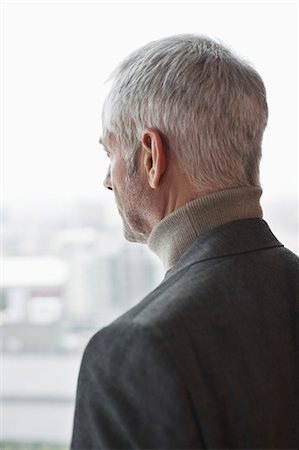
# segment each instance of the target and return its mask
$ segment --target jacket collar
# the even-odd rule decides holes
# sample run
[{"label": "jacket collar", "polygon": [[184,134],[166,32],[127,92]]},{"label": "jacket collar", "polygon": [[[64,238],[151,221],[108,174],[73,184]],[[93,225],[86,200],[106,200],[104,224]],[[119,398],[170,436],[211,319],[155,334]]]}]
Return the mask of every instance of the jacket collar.
[{"label": "jacket collar", "polygon": [[199,236],[183,254],[177,262],[171,269],[167,271],[164,277],[163,282],[170,278],[191,265],[214,259],[252,252],[269,248],[280,247],[284,247],[272,233],[267,223],[262,219],[254,218],[234,221],[227,223]]}]

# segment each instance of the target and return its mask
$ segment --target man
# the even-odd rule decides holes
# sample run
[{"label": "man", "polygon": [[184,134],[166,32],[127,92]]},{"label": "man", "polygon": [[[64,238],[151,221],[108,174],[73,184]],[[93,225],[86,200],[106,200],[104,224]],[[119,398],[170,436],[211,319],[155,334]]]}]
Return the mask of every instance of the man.
[{"label": "man", "polygon": [[262,137],[267,120],[267,107],[265,89],[261,78],[253,68],[222,45],[206,37],[194,35],[179,35],[152,42],[131,54],[114,72],[111,90],[104,104],[102,142],[111,161],[104,185],[112,191],[123,222],[125,239],[146,244],[162,259],[166,274],[159,286],[128,312],[93,336],[85,349],[79,375],[71,449],[283,449],[298,449],[299,405],[298,391],[299,283],[299,260],[276,239],[263,219],[260,204],[259,166]]}]

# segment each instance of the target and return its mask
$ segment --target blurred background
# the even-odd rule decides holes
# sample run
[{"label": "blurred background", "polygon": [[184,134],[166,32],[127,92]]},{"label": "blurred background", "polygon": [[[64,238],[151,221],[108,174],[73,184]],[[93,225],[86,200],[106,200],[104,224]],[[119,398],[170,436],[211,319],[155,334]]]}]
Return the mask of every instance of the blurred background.
[{"label": "blurred background", "polygon": [[151,40],[177,33],[202,33],[221,40],[254,65],[266,84],[270,116],[264,139],[261,177],[263,188],[262,205],[265,218],[278,238],[295,253],[299,252],[298,229],[298,38],[297,34],[298,14],[296,2],[155,2],[41,1],[1,1],[1,8],[1,244],[1,293],[0,297],[1,327],[1,437],[3,449],[63,449],[68,447],[71,435],[78,370],[85,345],[93,334],[139,301],[163,279],[161,262],[143,245],[128,243],[123,238],[121,221],[111,193],[102,184],[109,162],[99,145],[101,107],[108,88],[105,82],[115,65],[131,51]]}]

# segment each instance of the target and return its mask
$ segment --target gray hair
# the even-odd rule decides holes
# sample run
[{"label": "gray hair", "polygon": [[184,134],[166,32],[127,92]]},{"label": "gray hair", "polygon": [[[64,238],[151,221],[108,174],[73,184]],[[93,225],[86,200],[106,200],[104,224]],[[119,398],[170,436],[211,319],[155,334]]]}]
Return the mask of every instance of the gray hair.
[{"label": "gray hair", "polygon": [[268,112],[265,88],[261,77],[249,63],[238,57],[222,44],[205,36],[188,34],[174,36],[151,42],[130,54],[112,73],[112,87],[105,101],[103,111],[103,134],[112,134],[119,146],[128,170],[132,176],[135,172],[135,157],[140,144],[142,132],[146,127],[157,129],[175,156],[180,166],[184,170],[193,186],[200,191],[204,187],[218,189],[243,185],[259,186],[259,164],[261,156],[261,145],[263,133],[267,123]]}]

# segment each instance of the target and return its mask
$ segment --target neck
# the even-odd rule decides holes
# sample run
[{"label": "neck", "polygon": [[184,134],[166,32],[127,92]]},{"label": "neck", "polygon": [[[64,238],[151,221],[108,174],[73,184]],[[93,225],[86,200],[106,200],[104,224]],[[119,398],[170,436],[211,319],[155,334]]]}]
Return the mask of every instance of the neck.
[{"label": "neck", "polygon": [[262,210],[259,201],[262,191],[260,187],[241,187],[214,192],[197,198],[176,209],[161,220],[153,229],[147,241],[149,248],[161,259],[165,272],[173,266],[192,243],[198,236],[228,222],[236,220],[252,218],[262,218]]}]

